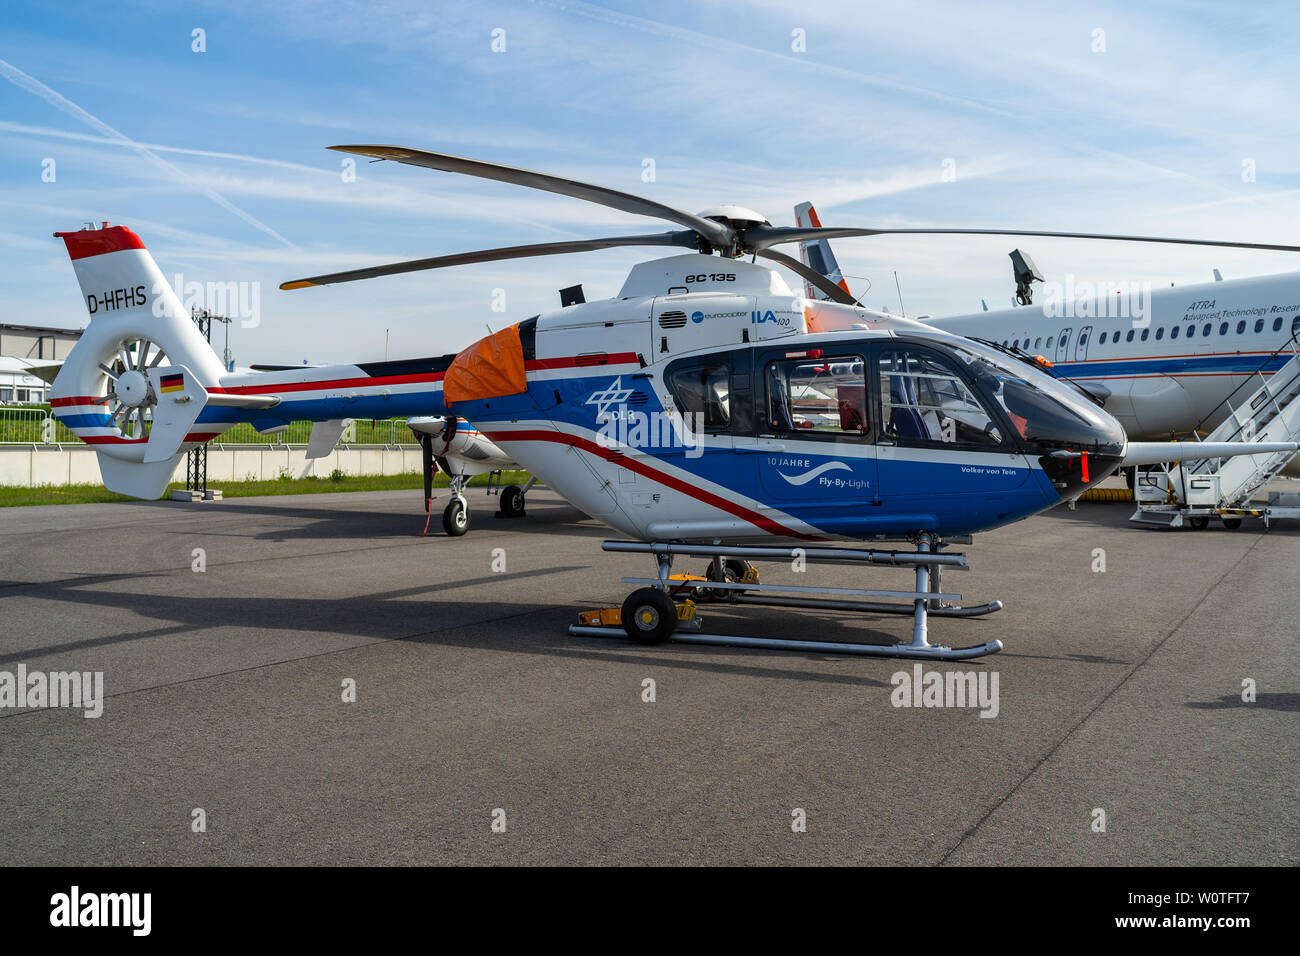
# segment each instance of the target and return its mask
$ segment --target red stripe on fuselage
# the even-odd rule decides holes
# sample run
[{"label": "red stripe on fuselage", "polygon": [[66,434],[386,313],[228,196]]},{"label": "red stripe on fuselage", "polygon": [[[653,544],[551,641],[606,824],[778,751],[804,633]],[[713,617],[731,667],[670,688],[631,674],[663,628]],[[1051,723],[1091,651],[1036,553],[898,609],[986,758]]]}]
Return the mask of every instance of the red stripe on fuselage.
[{"label": "red stripe on fuselage", "polygon": [[72,396],[74,397],[54,398],[50,400],[51,407],[59,407],[79,405],[94,405],[103,404],[106,400],[102,397],[88,396]]},{"label": "red stripe on fuselage", "polygon": [[815,540],[823,540],[820,536],[794,531],[763,515],[651,467],[637,460],[619,456],[625,454],[614,449],[607,449],[585,438],[561,432],[536,429],[522,429],[507,431],[487,431],[484,435],[494,442],[525,441],[545,441],[573,446],[656,481],[675,490],[748,521],[769,534]]},{"label": "red stripe on fuselage", "polygon": [[274,394],[282,392],[313,391],[331,388],[366,388],[386,385],[432,383],[441,382],[445,375],[443,372],[387,376],[363,377],[279,383],[262,383],[229,387],[211,387],[208,392],[227,394]]},{"label": "red stripe on fuselage", "polygon": [[[210,393],[231,394],[270,394],[322,390],[332,388],[361,388],[404,384],[439,383],[445,378],[445,371],[387,376],[369,376],[340,379],[329,379],[274,383],[267,382],[227,387],[214,386],[207,389]],[[589,356],[575,356],[553,359],[533,360],[526,363],[526,370],[550,370],[564,368],[598,368],[611,365],[640,364],[635,353],[618,353],[608,356],[603,365],[588,365]],[[51,407],[102,403],[103,398],[92,396],[76,396],[52,399]]]},{"label": "red stripe on fuselage", "polygon": [[[359,388],[401,384],[435,383],[444,380],[445,372],[435,372],[388,376],[371,376],[342,379],[331,379],[281,383],[264,383],[236,386],[227,388],[213,387],[208,391],[228,394],[257,393],[274,394],[280,392],[320,390],[330,388]],[[589,365],[591,356],[574,356],[552,359],[532,360],[525,363],[526,370],[550,370],[564,368],[597,368],[611,365],[640,364],[635,353],[620,353],[607,356],[605,361],[599,365]]]},{"label": "red stripe on fuselage", "polygon": [[[524,362],[526,371],[541,370],[551,370],[565,368],[594,368],[630,364],[640,364],[637,354],[633,352],[606,354],[601,353],[548,359],[535,359]],[[598,357],[602,357],[603,361],[594,361]]]}]

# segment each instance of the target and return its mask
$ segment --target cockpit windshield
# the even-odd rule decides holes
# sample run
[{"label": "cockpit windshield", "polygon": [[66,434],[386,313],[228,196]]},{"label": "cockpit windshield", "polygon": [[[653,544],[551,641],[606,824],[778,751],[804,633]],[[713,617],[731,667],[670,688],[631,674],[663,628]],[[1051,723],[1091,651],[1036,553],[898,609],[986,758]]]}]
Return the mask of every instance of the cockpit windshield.
[{"label": "cockpit windshield", "polygon": [[942,341],[944,348],[960,360],[983,392],[1001,404],[1021,440],[1047,448],[1075,447],[1100,450],[1103,446],[1117,450],[1122,447],[1126,437],[1117,422],[1062,382],[1012,357],[968,340],[945,336],[935,336]]}]

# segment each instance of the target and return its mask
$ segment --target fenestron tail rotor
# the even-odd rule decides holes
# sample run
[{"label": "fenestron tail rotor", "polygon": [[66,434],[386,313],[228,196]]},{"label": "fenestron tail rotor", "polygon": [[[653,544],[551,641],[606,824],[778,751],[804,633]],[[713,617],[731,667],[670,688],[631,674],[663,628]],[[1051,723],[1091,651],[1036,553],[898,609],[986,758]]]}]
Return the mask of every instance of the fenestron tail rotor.
[{"label": "fenestron tail rotor", "polygon": [[954,235],[1058,238],[1188,245],[1274,251],[1300,252],[1300,245],[1056,231],[968,228],[775,227],[759,214],[737,206],[721,206],[693,214],[635,195],[563,177],[431,151],[388,145],[343,145],[328,148],[354,154],[517,185],[580,199],[626,212],[669,221],[685,228],[681,231],[514,246],[418,259],[295,280],[280,285],[286,290],[476,263],[565,254],[628,246],[677,246],[725,256],[757,255],[782,264],[827,293],[835,302],[858,304],[846,292],[794,258],[771,250],[773,246],[810,240],[899,235]]},{"label": "fenestron tail rotor", "polygon": [[130,440],[146,440],[153,410],[158,402],[146,372],[166,361],[165,353],[156,343],[146,337],[137,337],[118,342],[114,351],[97,364],[104,377],[103,394],[95,403],[105,405],[108,415],[107,426],[118,429],[120,438]]}]

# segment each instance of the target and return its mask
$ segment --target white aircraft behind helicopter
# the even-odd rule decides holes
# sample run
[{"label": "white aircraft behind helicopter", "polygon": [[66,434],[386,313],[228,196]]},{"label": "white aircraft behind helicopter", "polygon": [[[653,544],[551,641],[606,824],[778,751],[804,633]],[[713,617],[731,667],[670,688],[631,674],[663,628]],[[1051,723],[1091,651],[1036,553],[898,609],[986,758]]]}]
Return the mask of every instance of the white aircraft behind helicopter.
[{"label": "white aircraft behind helicopter", "polygon": [[[1300,272],[1146,290],[1128,282],[1116,293],[1100,295],[1094,287],[1085,295],[1082,282],[1076,296],[1053,298],[1039,305],[923,319],[927,324],[1047,360],[1056,376],[1075,382],[1103,401],[1104,408],[1121,422],[1130,438],[1159,439],[1211,430],[1230,414],[1228,402],[1257,376],[1269,376],[1286,364],[1300,347]],[[818,239],[800,244],[801,259],[848,293],[850,289],[828,240]],[[820,225],[811,202],[795,206],[796,222],[803,227]],[[809,283],[804,292],[811,298],[828,296]],[[1292,460],[1286,473],[1300,476],[1300,460]]]},{"label": "white aircraft behind helicopter", "polygon": [[[948,659],[994,652],[1001,642],[955,649],[930,645],[925,625],[930,612],[986,613],[941,605],[950,596],[932,590],[929,572],[965,556],[937,553],[946,543],[1044,511],[1126,465],[1220,456],[1293,452],[1295,443],[1136,443],[1092,400],[1030,364],[953,334],[842,302],[843,290],[773,246],[810,239],[927,231],[1042,235],[1002,230],[896,230],[778,227],[742,206],[720,206],[696,215],[591,184],[427,151],[387,146],[348,146],[348,152],[528,186],[675,222],[679,231],[513,247],[399,263],[289,282],[281,288],[298,288],[454,265],[622,246],[670,246],[691,251],[635,266],[617,296],[535,316],[487,337],[459,354],[405,361],[283,370],[258,374],[226,373],[135,234],[119,226],[63,234],[84,295],[96,304],[91,323],[52,387],[54,413],[98,451],[106,487],[139,497],[158,497],[185,449],[245,420],[263,429],[292,420],[338,421],[346,417],[453,416],[471,421],[504,453],[580,509],[634,540],[606,547],[652,553],[660,574],[624,602],[621,626],[637,641],[654,644],[675,632],[679,616],[668,571],[675,553],[761,558],[781,549],[749,542],[801,542],[809,556],[916,567],[916,592],[854,592],[905,596],[915,620],[911,645],[861,645],[858,652]],[[815,302],[794,294],[774,269],[738,258],[750,254],[785,265],[839,301]],[[911,540],[917,551],[870,551],[808,546],[808,542]],[[1213,245],[1299,249],[1213,241]],[[152,408],[152,428],[144,433],[145,410]],[[718,587],[750,587],[718,578]],[[1086,238],[1152,238],[1057,234]]]}]

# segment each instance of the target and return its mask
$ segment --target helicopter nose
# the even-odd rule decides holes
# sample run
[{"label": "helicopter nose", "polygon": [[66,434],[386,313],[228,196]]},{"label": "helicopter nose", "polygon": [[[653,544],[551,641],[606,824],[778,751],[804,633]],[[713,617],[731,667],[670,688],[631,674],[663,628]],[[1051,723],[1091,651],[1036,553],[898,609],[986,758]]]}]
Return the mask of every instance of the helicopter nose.
[{"label": "helicopter nose", "polygon": [[1070,500],[1114,474],[1122,464],[1127,438],[1122,426],[1111,415],[1094,406],[1093,421],[1082,431],[1060,436],[1056,439],[1039,439],[1037,450],[1040,463],[1062,500]]},{"label": "helicopter nose", "polygon": [[1038,460],[1062,499],[1069,500],[1108,477],[1120,467],[1127,441],[1123,427],[1116,419],[1083,395],[1044,375],[1042,381],[1007,380],[1000,397],[1019,435],[1025,454]]}]

